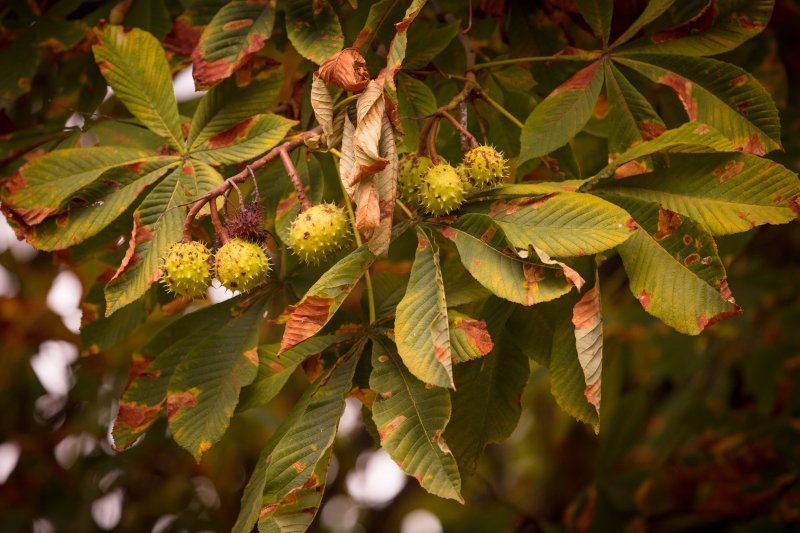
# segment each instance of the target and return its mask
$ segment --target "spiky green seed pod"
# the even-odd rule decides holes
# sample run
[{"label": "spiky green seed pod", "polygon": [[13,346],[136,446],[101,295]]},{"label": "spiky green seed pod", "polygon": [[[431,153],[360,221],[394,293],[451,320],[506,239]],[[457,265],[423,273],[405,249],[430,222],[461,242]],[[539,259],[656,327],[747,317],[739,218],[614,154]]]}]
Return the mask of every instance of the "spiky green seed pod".
[{"label": "spiky green seed pod", "polygon": [[317,264],[323,258],[348,242],[349,230],[347,217],[343,209],[334,204],[324,203],[312,207],[298,214],[292,223],[290,230],[290,246],[303,262]]},{"label": "spiky green seed pod", "polygon": [[223,286],[232,291],[236,290],[246,292],[262,284],[266,281],[271,269],[269,258],[263,248],[258,244],[239,238],[234,238],[223,244],[215,254],[215,269],[217,278]]},{"label": "spiky green seed pod", "polygon": [[506,161],[502,153],[490,146],[482,145],[470,150],[464,157],[459,169],[462,174],[471,184],[480,189],[489,187],[501,180],[505,174],[506,170]]},{"label": "spiky green seed pod", "polygon": [[448,164],[444,163],[433,166],[427,173],[422,182],[419,195],[420,203],[426,211],[434,215],[444,215],[458,208],[464,200],[465,194],[464,184],[456,169]]},{"label": "spiky green seed pod", "polygon": [[162,260],[161,267],[163,272],[162,281],[168,290],[176,294],[193,298],[204,296],[211,282],[212,277],[211,268],[211,252],[202,242],[192,241],[190,242],[179,242],[172,245],[167,254]]},{"label": "spiky green seed pod", "polygon": [[406,154],[400,161],[399,165],[398,180],[398,194],[401,200],[408,203],[413,207],[417,207],[419,200],[419,187],[424,176],[433,165],[432,161],[429,157],[416,154]]}]

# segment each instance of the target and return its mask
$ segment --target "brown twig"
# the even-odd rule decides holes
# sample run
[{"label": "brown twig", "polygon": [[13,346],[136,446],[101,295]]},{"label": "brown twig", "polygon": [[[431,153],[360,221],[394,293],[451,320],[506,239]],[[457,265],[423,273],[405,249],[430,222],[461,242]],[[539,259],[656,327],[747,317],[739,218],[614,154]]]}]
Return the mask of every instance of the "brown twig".
[{"label": "brown twig", "polygon": [[250,163],[245,169],[227,179],[220,185],[208,191],[194,202],[188,213],[184,223],[183,236],[184,241],[191,241],[191,225],[197,215],[203,207],[213,199],[224,194],[233,187],[234,183],[242,183],[250,176],[252,172],[265,166],[272,161],[280,157],[280,152],[284,151],[288,152],[304,144],[307,139],[320,133],[322,130],[320,126],[304,132],[274,148],[263,156]]},{"label": "brown twig", "polygon": [[427,141],[427,151],[430,158],[434,164],[438,164],[440,160],[435,146],[438,129],[440,118],[438,114],[432,118],[431,122],[431,126],[428,132]]},{"label": "brown twig", "polygon": [[228,234],[225,228],[222,224],[220,220],[216,203],[216,197],[208,202],[212,223],[220,239],[223,244],[228,242],[229,238]]},{"label": "brown twig", "polygon": [[438,115],[447,119],[461,135],[462,141],[462,152],[466,153],[469,149],[476,148],[479,144],[474,136],[454,117],[446,111],[438,111]]},{"label": "brown twig", "polygon": [[279,151],[280,158],[296,192],[296,195],[301,204],[302,211],[304,211],[310,208],[311,204],[305,192],[304,186],[300,178],[287,150],[284,149]]}]

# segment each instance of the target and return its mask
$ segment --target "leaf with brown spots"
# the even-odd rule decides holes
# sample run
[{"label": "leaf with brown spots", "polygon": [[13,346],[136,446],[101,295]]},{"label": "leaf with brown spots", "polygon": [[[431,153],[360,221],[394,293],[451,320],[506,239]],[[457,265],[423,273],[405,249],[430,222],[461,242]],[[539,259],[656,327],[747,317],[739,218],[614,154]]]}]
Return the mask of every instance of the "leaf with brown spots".
[{"label": "leaf with brown spots", "polygon": [[[536,257],[523,259],[516,254],[505,251],[508,245],[504,233],[493,225],[490,219],[481,215],[470,214],[460,217],[456,223],[440,230],[441,234],[456,244],[462,264],[478,282],[497,296],[519,304],[528,306],[558,298],[571,290],[572,284],[558,269],[545,265]],[[483,238],[490,233],[491,237],[487,239]]]},{"label": "leaf with brown spots", "polygon": [[[660,31],[633,43],[625,50],[625,54],[634,54],[640,52],[689,56],[707,56],[720,54],[732,50],[763,31],[771,17],[775,0],[755,0],[741,1],[707,0],[692,16],[675,27]],[[651,10],[650,5],[644,11],[652,11],[647,18],[651,21],[673,2],[652,1],[647,4],[655,4]],[[626,40],[634,35],[644,24],[635,24],[636,29],[625,33]]]},{"label": "leaf with brown spots", "polygon": [[456,389],[451,395],[453,409],[451,420],[444,433],[462,471],[473,472],[482,453],[487,444],[501,442],[510,436],[516,427],[522,411],[521,396],[530,375],[530,365],[527,355],[517,346],[516,338],[523,344],[530,344],[529,336],[540,334],[527,328],[524,332],[507,329],[506,324],[514,307],[497,298],[490,298],[475,310],[475,316],[485,323],[486,330],[493,338],[493,349],[482,358],[457,365],[454,369]]},{"label": "leaf with brown spots", "polygon": [[261,320],[265,302],[261,300],[257,302],[250,302],[250,306],[228,321],[225,327],[206,337],[204,341],[187,351],[175,368],[169,383],[167,402],[169,426],[175,441],[187,450],[199,461],[203,453],[220,439],[226,430],[238,401],[241,388],[251,383],[257,375],[258,361],[254,361],[250,354],[256,348],[258,341],[258,324]]},{"label": "leaf with brown spots", "polygon": [[383,84],[391,100],[397,102],[396,89],[394,78],[401,68],[406,55],[408,43],[408,28],[426,4],[427,0],[412,0],[408,6],[401,21],[394,24],[396,32],[390,43],[384,77]]},{"label": "leaf with brown spots", "polygon": [[454,364],[465,362],[485,356],[493,349],[494,344],[487,328],[486,322],[482,320],[476,320],[462,313],[452,310],[448,310],[448,317],[450,328],[451,345]]},{"label": "leaf with brown spots", "polygon": [[758,82],[737,66],[712,59],[654,54],[631,54],[615,59],[620,63],[635,70],[653,81],[670,87],[679,98],[690,120],[708,124],[733,140],[735,149],[759,155],[781,148],[780,125],[777,108],[769,94]]},{"label": "leaf with brown spots", "polygon": [[750,154],[732,153],[716,154],[671,154],[669,167],[657,170],[649,174],[608,183],[601,191],[606,194],[658,202],[666,209],[701,222],[713,235],[724,235],[742,232],[763,224],[785,224],[795,219],[789,200],[800,195],[800,184],[794,172],[774,162]]},{"label": "leaf with brown spots", "polygon": [[328,59],[341,50],[344,44],[344,38],[338,16],[336,12],[327,0],[287,0],[284,4],[286,19],[286,28],[288,37],[292,44],[302,56],[318,64],[322,64]]},{"label": "leaf with brown spots", "polygon": [[[315,492],[321,498],[325,483],[325,467],[328,463],[338,424],[345,407],[345,396],[352,387],[356,364],[364,347],[364,342],[359,342],[330,369],[312,384],[294,406],[287,417],[275,431],[258,459],[255,469],[244,491],[240,513],[232,530],[241,533],[249,533],[257,521],[261,528],[299,514],[298,502],[310,499]],[[304,517],[303,523],[312,519],[320,500],[313,498],[312,517]]]},{"label": "leaf with brown spots", "polygon": [[444,287],[439,262],[439,251],[435,241],[422,229],[418,227],[417,235],[418,244],[405,295],[396,308],[395,335],[399,354],[408,370],[417,378],[425,383],[441,387],[452,388],[452,357]]},{"label": "leaf with brown spots", "polygon": [[613,248],[626,240],[632,232],[625,224],[630,217],[625,211],[595,196],[582,193],[564,191],[555,193],[542,199],[523,198],[501,203],[489,204],[484,203],[468,205],[464,210],[473,213],[479,213],[490,218],[500,228],[504,231],[509,243],[516,249],[526,251],[532,246],[542,250],[550,257],[575,257],[594,254]]},{"label": "leaf with brown spots", "polygon": [[284,385],[298,366],[310,357],[321,354],[322,352],[352,339],[352,332],[332,335],[320,335],[309,338],[291,349],[279,354],[280,347],[278,343],[259,346],[258,351],[258,374],[251,385],[243,389],[236,411],[242,411],[264,405],[271,401],[281,390]]},{"label": "leaf with brown spots", "polygon": [[595,285],[584,293],[573,308],[572,321],[575,333],[576,349],[579,362],[585,378],[585,398],[597,411],[599,417],[600,411],[603,344],[603,328],[602,309],[598,273],[595,272]]},{"label": "leaf with brown spots", "polygon": [[137,28],[129,29],[113,25],[105,25],[96,30],[98,41],[93,47],[94,55],[101,72],[119,100],[123,102],[130,112],[149,129],[160,136],[166,138],[171,145],[180,152],[184,152],[186,147],[182,131],[169,67],[162,47],[158,40],[150,34]]},{"label": "leaf with brown spots", "polygon": [[332,317],[347,296],[364,273],[371,265],[375,258],[366,245],[362,245],[334,265],[324,274],[317,281],[308,291],[300,302],[290,308],[290,315],[284,333],[279,353],[285,352],[319,332]]},{"label": "leaf with brown spots", "polygon": [[461,480],[456,462],[442,435],[450,417],[450,399],[447,391],[438,387],[429,387],[412,375],[403,363],[392,342],[382,337],[373,341],[370,386],[377,394],[372,407],[372,416],[380,437],[381,445],[407,474],[416,478],[425,490],[440,497],[452,499],[463,503],[461,492]]},{"label": "leaf with brown spots", "polygon": [[192,52],[193,76],[197,88],[208,88],[229,77],[252,56],[261,50],[272,33],[276,11],[276,0],[234,0],[223,5],[204,29],[197,45]]},{"label": "leaf with brown spots", "polygon": [[[608,198],[627,210],[640,227],[618,250],[629,278],[631,292],[638,297],[647,311],[682,333],[698,334],[708,325],[728,316],[741,312],[727,288],[725,269],[719,257],[713,237],[700,224],[685,216],[680,217],[680,225],[676,214],[663,208],[659,204],[629,197],[614,196]],[[697,254],[704,258],[697,262],[691,259]],[[641,300],[643,294],[647,295],[645,299]]]},{"label": "leaf with brown spots", "polygon": [[142,348],[133,354],[129,380],[121,399],[119,412],[113,424],[113,435],[115,449],[122,450],[133,444],[165,408],[168,386],[176,367],[185,356],[212,335],[225,327],[232,318],[232,310],[236,308],[239,300],[235,299],[207,307],[182,317],[160,331]]}]

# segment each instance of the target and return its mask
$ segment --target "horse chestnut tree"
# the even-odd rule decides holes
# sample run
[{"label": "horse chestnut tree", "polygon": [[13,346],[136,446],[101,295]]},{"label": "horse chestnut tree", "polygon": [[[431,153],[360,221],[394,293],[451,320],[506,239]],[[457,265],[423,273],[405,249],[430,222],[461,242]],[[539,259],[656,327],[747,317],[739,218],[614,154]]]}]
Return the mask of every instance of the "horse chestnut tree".
[{"label": "horse chestnut tree", "polygon": [[[678,331],[692,336],[743,310],[736,304],[714,237],[741,233],[759,225],[789,223],[800,213],[797,175],[764,156],[781,148],[779,115],[769,94],[748,71],[712,57],[729,51],[759,33],[771,16],[772,2],[713,2],[690,13],[682,3],[652,0],[626,27],[619,27],[610,1],[578,1],[560,30],[570,39],[527,34],[519,25],[536,19],[536,3],[517,2],[504,19],[502,2],[349,2],[290,0],[278,2],[195,2],[163,40],[130,23],[118,7],[91,30],[96,87],[113,88],[115,115],[90,115],[79,136],[30,142],[16,157],[40,144],[2,185],[2,208],[19,236],[40,249],[104,264],[102,313],[82,337],[95,354],[158,314],[164,328],[135,354],[113,427],[114,447],[124,451],[165,415],[174,441],[200,461],[241,411],[265,408],[293,373],[306,373],[309,386],[268,441],[246,485],[234,531],[298,531],[309,527],[322,500],[339,419],[349,395],[363,403],[365,425],[397,464],[432,495],[470,503],[462,488],[487,444],[504,441],[516,427],[531,364],[549,367],[554,400],[570,414],[600,432],[603,338],[601,264],[619,255],[632,293],[644,309]],[[172,75],[189,65],[202,97],[188,105],[176,104]],[[233,297],[212,305],[204,296],[214,275]],[[578,140],[590,138],[591,163],[577,167]],[[89,134],[111,119],[126,125],[114,134]]]}]

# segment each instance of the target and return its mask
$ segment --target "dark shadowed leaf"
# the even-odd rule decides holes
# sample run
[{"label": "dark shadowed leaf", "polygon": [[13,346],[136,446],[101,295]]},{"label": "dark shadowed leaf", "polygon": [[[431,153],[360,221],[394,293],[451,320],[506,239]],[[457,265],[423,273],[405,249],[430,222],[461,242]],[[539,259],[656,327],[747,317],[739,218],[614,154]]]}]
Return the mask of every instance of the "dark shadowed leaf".
[{"label": "dark shadowed leaf", "polygon": [[314,62],[320,64],[341,50],[344,44],[344,39],[341,26],[336,12],[327,0],[287,0],[285,4],[286,16],[286,26],[289,39],[301,55]]}]

